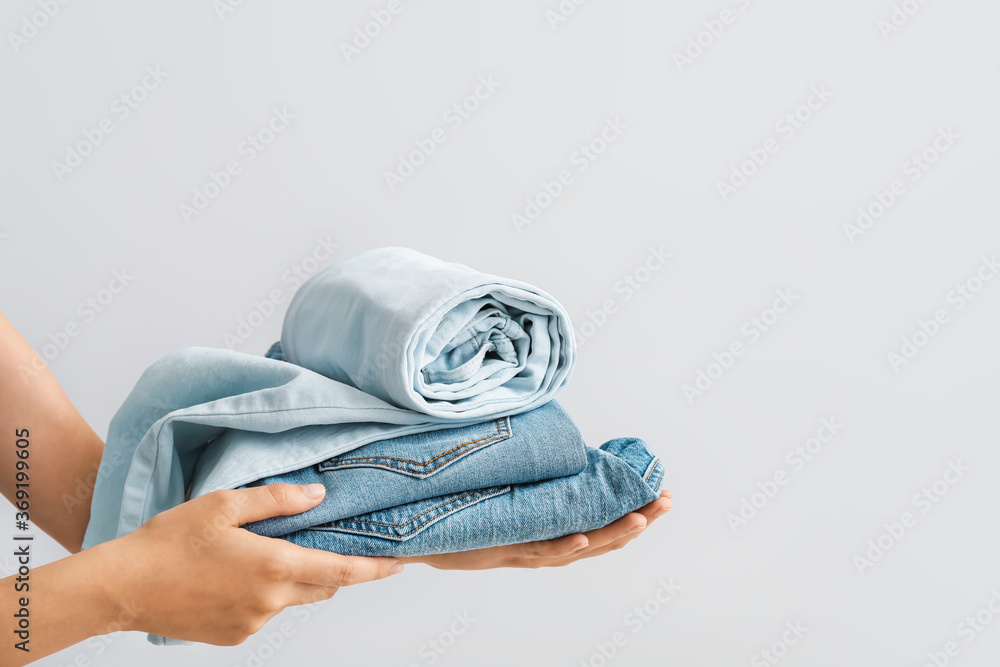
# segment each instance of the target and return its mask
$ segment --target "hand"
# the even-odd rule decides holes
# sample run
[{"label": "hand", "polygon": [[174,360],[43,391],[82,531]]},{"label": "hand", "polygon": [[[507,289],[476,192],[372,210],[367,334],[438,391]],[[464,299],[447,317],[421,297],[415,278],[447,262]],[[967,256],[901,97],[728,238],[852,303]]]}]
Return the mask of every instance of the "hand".
[{"label": "hand", "polygon": [[400,558],[403,563],[424,563],[439,569],[451,569],[472,570],[506,567],[534,568],[563,566],[581,559],[601,555],[610,551],[619,549],[635,538],[656,519],[670,510],[672,506],[672,492],[664,491],[658,499],[602,528],[587,532],[569,535],[554,539],[478,549],[452,553]]},{"label": "hand", "polygon": [[339,587],[384,578],[403,569],[397,559],[346,556],[298,546],[284,540],[263,537],[238,527],[243,524],[274,516],[300,513],[317,505],[325,493],[322,485],[276,484],[247,489],[216,491],[154,516],[135,532],[87,551],[104,549],[110,561],[112,599],[119,608],[135,610],[124,629],[141,630],[173,638],[223,645],[238,645],[286,607],[332,598]]}]

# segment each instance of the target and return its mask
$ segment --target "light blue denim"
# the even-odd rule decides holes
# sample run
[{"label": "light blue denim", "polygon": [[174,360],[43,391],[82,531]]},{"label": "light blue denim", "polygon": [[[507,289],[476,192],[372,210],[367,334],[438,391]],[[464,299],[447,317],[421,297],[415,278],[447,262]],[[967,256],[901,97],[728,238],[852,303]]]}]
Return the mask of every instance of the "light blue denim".
[{"label": "light blue denim", "polygon": [[[568,381],[577,358],[572,327],[563,306],[545,292],[525,283],[488,274],[404,248],[381,248],[340,260],[309,279],[292,298],[283,322],[281,344],[290,363],[229,350],[198,347],[180,347],[158,360],[144,372],[111,421],[95,486],[84,549],[130,533],[158,513],[215,490],[238,487],[273,475],[300,470],[375,441],[478,423],[525,412],[549,403]],[[150,635],[153,644],[182,643]]]},{"label": "light blue denim", "polygon": [[552,297],[525,283],[482,274],[460,264],[444,263],[403,247],[370,251],[339,261],[303,284],[289,305],[280,343],[286,360],[363,391],[394,405],[438,418],[488,418],[536,407],[546,402],[568,379],[575,357],[574,338],[567,313]]},{"label": "light blue denim", "polygon": [[444,495],[317,525],[282,537],[298,545],[349,555],[372,556],[414,556],[452,552],[553,538],[600,528],[658,498],[663,476],[663,464],[640,439],[619,438],[607,442],[598,449],[587,447],[588,466],[582,473],[533,483],[495,486]]},{"label": "light blue denim", "polygon": [[[311,278],[294,295],[284,319],[280,343],[290,363],[229,350],[187,346],[173,351],[148,367],[111,421],[84,543],[85,548],[130,533],[154,515],[182,503],[188,490],[193,497],[307,467],[374,441],[481,422],[527,411],[548,403],[568,381],[575,362],[574,337],[567,313],[549,294],[527,284],[482,273],[404,248],[385,248],[366,252],[334,263]],[[241,438],[221,438],[227,429],[241,431]]]},{"label": "light blue denim", "polygon": [[[282,483],[302,484],[319,483],[328,488],[324,500],[316,507],[300,514],[274,517],[245,525],[247,529],[264,536],[277,537],[316,525],[439,496],[494,486],[534,482],[580,473],[588,466],[587,448],[578,429],[569,416],[555,400],[532,411],[473,425],[402,436],[372,443],[303,469],[259,480],[248,486]],[[237,430],[222,435],[239,437]]]}]

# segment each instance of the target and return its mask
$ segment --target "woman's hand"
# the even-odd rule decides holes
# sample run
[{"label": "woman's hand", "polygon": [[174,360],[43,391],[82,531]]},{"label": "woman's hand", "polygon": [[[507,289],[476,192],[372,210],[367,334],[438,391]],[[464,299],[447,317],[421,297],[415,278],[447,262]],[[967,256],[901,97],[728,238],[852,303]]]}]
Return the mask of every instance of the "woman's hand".
[{"label": "woman's hand", "polygon": [[18,649],[13,640],[0,644],[0,665],[23,665],[91,637],[121,630],[140,630],[168,637],[220,645],[239,644],[285,607],[331,598],[339,587],[384,578],[403,569],[398,559],[345,556],[298,546],[284,540],[259,536],[239,527],[246,523],[274,516],[300,513],[317,505],[325,494],[322,485],[275,484],[261,487],[213,492],[158,514],[134,532],[32,570],[30,601],[15,588],[15,575],[0,581],[0,616],[11,619],[30,604],[30,633],[26,629],[19,640],[31,642]]},{"label": "woman's hand", "polygon": [[569,535],[554,539],[434,555],[399,558],[404,563],[424,563],[439,569],[477,570],[505,567],[538,568],[563,566],[581,559],[601,555],[610,551],[619,549],[635,538],[656,519],[670,510],[672,506],[672,492],[663,491],[660,498],[602,528],[587,532]]},{"label": "woman's hand", "polygon": [[317,505],[324,495],[323,485],[274,484],[255,488],[214,492],[192,500],[152,518],[133,533],[93,549],[108,548],[114,574],[111,592],[119,607],[139,610],[125,629],[141,630],[173,638],[223,645],[237,645],[261,628],[268,620],[288,606],[306,604],[330,598],[343,586],[380,579],[403,569],[397,559],[347,556],[301,547],[284,540],[262,537],[239,527],[243,524],[274,516],[300,513]]}]

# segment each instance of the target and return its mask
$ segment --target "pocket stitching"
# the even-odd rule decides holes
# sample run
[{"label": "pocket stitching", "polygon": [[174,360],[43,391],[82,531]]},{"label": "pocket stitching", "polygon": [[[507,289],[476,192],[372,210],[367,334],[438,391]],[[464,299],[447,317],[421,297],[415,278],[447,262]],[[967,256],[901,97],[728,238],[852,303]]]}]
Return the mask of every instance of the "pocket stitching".
[{"label": "pocket stitching", "polygon": [[468,492],[466,495],[457,497],[426,510],[402,523],[396,524],[389,524],[372,521],[357,521],[341,520],[333,523],[344,523],[365,526],[383,526],[389,528],[399,528],[415,521],[426,514],[442,507],[466,498],[470,499],[444,512],[439,516],[430,519],[420,524],[408,532],[395,532],[391,534],[374,530],[368,530],[361,528],[350,528],[345,526],[327,527],[314,527],[309,530],[315,530],[333,532],[340,532],[365,536],[369,536],[398,541],[402,541],[463,508],[475,503],[507,493],[513,488],[510,484],[502,487],[495,487],[491,490],[479,493],[480,490]]},{"label": "pocket stitching", "polygon": [[[318,472],[328,472],[340,468],[370,466],[386,468],[419,474],[428,475],[465,455],[493,443],[511,437],[511,431],[509,417],[505,417],[494,422],[498,433],[489,435],[462,443],[426,461],[422,462],[393,457],[376,456],[370,457],[356,457],[341,459],[335,463],[323,462],[318,465]],[[466,447],[467,451],[446,460],[431,468],[425,467],[437,460]],[[387,461],[395,461],[422,467],[423,471],[411,471],[402,466],[393,465]]]}]

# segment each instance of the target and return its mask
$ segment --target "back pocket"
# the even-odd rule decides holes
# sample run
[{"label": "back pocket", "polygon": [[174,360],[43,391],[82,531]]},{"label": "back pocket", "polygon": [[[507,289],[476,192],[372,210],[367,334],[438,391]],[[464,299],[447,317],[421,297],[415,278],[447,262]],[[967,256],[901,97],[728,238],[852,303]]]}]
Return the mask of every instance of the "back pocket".
[{"label": "back pocket", "polygon": [[383,440],[360,447],[318,464],[318,472],[329,472],[347,468],[359,467],[378,468],[422,479],[430,476],[449,465],[492,444],[510,438],[512,434],[509,416],[497,420],[464,427],[425,432]]},{"label": "back pocket", "polygon": [[335,532],[386,539],[398,542],[406,541],[435,523],[479,502],[505,494],[512,490],[511,484],[439,496],[361,515],[314,526],[308,530]]}]

